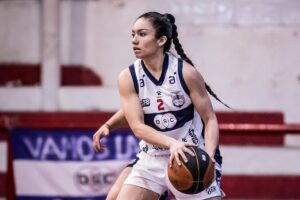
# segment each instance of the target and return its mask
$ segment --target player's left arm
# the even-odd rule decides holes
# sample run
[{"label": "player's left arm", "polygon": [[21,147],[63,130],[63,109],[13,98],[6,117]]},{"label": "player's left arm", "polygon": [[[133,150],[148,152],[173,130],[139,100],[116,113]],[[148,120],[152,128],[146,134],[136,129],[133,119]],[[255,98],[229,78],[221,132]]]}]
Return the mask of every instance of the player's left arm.
[{"label": "player's left arm", "polygon": [[215,153],[219,140],[219,131],[217,119],[214,111],[209,97],[206,91],[204,79],[203,78],[199,71],[192,66],[185,62],[183,64],[183,76],[186,84],[190,92],[190,95],[193,105],[204,121],[205,125],[205,149],[206,151],[214,161],[214,157]]}]

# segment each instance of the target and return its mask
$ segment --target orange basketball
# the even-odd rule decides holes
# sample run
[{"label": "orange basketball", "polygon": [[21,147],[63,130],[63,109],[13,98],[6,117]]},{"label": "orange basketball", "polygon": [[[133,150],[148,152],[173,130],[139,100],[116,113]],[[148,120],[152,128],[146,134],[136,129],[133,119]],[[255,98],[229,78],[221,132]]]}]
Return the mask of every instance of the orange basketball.
[{"label": "orange basketball", "polygon": [[172,167],[168,166],[168,176],[171,183],[177,190],[183,193],[188,194],[195,194],[200,192],[207,188],[211,185],[214,180],[215,172],[215,168],[213,163],[209,155],[203,150],[199,148],[193,147],[188,147],[194,152],[195,156],[194,157],[187,153],[185,153],[188,160],[186,164],[180,156],[180,159],[183,165],[179,166],[175,160],[173,160]]}]

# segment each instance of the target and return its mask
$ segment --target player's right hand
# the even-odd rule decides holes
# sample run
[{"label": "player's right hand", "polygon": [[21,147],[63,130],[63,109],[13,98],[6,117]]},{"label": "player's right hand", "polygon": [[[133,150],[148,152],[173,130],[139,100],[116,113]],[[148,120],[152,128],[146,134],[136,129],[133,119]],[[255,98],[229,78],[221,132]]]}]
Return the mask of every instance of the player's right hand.
[{"label": "player's right hand", "polygon": [[104,137],[108,136],[110,131],[108,126],[106,126],[105,124],[103,125],[94,133],[93,138],[93,147],[96,152],[103,151],[106,147],[106,145],[102,143],[101,144],[101,139]]},{"label": "player's right hand", "polygon": [[190,154],[191,156],[195,156],[195,154],[187,147],[192,146],[197,147],[195,146],[198,146],[193,143],[183,142],[175,140],[175,141],[172,142],[170,146],[170,154],[169,165],[172,166],[173,159],[175,159],[175,160],[179,166],[182,164],[179,157],[180,155],[184,161],[184,162],[188,162],[187,158],[185,154],[186,153]]}]

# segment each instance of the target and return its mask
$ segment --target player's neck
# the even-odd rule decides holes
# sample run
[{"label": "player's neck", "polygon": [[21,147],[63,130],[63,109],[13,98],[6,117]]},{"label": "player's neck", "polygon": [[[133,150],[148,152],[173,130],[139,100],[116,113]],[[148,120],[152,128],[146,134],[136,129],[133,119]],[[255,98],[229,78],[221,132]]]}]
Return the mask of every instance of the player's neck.
[{"label": "player's neck", "polygon": [[143,59],[143,61],[145,65],[150,72],[156,73],[160,73],[162,71],[162,67],[165,55],[164,53],[158,53],[150,57]]}]

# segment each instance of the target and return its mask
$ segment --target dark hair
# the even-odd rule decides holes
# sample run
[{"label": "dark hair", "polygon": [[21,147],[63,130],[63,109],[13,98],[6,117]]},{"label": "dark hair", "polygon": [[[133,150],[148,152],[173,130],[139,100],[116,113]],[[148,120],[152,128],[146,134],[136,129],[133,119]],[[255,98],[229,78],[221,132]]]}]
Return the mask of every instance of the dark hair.
[{"label": "dark hair", "polygon": [[139,17],[138,19],[140,18],[144,18],[149,20],[154,28],[155,30],[155,37],[158,39],[162,37],[162,36],[166,36],[167,38],[167,40],[164,46],[164,52],[165,52],[169,51],[172,43],[172,38],[173,32],[172,34],[173,27],[173,23],[171,23],[168,17],[157,12],[147,12]]},{"label": "dark hair", "polygon": [[[167,40],[164,46],[164,52],[165,52],[169,51],[172,43],[172,40],[177,53],[182,59],[191,65],[194,66],[193,62],[191,61],[185,53],[180,42],[179,41],[178,36],[177,27],[175,24],[175,17],[171,14],[167,13],[165,14],[161,14],[157,12],[148,12],[138,17],[139,20],[139,18],[143,18],[148,19],[154,28],[155,30],[155,37],[158,39],[163,36],[167,36]],[[227,107],[230,108],[228,105],[221,101],[218,97],[212,90],[209,85],[205,82],[205,87],[209,94],[212,96],[217,100]]]}]

